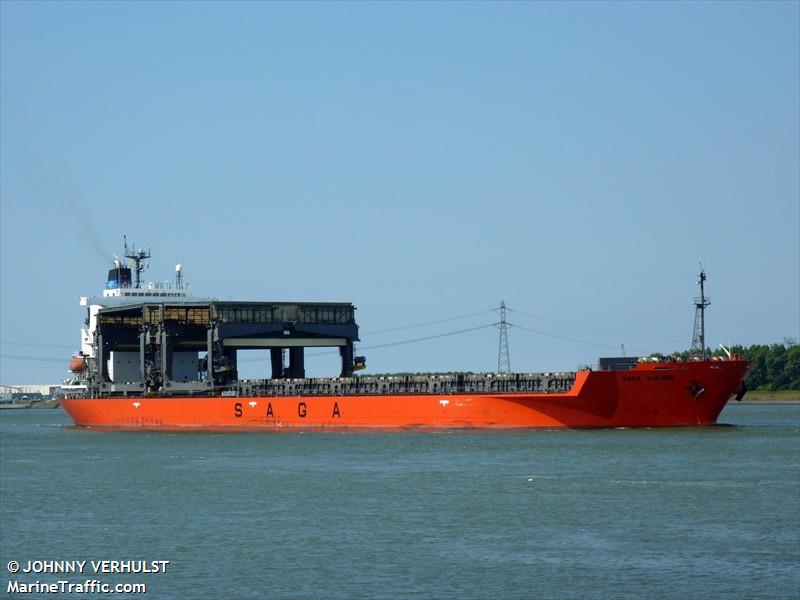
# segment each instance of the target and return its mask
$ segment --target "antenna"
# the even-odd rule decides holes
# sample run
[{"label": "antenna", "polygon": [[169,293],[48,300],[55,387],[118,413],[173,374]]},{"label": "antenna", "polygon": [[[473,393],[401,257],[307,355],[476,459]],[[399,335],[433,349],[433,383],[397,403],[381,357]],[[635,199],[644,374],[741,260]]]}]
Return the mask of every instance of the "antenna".
[{"label": "antenna", "polygon": [[141,288],[141,272],[146,269],[149,263],[147,261],[151,256],[149,248],[146,252],[142,249],[134,250],[135,245],[131,245],[130,249],[128,248],[126,236],[124,236],[125,242],[125,257],[133,260],[135,265],[134,267],[135,271],[135,288]]},{"label": "antenna", "polygon": [[499,324],[500,334],[499,342],[498,363],[497,373],[511,373],[510,363],[510,359],[508,343],[507,332],[508,325],[506,319],[506,306],[504,301],[501,301],[500,312],[501,310],[501,319]]},{"label": "antenna", "polygon": [[693,300],[696,308],[693,334],[691,350],[700,353],[704,362],[706,359],[706,350],[704,320],[704,312],[706,307],[710,305],[710,299],[704,296],[704,283],[707,278],[701,263],[700,268],[700,273],[698,279],[698,284],[700,285],[701,295]]}]

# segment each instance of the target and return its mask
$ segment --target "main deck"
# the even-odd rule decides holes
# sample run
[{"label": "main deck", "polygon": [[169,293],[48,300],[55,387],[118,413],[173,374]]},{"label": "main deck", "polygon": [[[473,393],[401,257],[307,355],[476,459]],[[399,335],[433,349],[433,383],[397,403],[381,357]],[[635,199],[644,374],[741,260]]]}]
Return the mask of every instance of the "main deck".
[{"label": "main deck", "polygon": [[498,393],[564,393],[572,389],[578,372],[544,372],[539,373],[468,373],[417,375],[364,376],[325,378],[247,379],[209,389],[187,391],[184,386],[168,386],[147,393],[139,386],[109,384],[105,387],[87,388],[82,386],[71,390],[65,386],[67,397],[90,396],[99,398],[106,397],[136,397],[147,396],[156,397],[197,396],[249,397],[316,396],[357,396]]}]

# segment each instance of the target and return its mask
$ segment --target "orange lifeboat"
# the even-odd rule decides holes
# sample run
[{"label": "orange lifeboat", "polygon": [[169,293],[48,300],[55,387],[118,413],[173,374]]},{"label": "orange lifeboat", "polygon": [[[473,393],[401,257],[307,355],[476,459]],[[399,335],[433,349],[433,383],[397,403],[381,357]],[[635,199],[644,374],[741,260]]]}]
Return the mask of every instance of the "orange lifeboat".
[{"label": "orange lifeboat", "polygon": [[84,371],[87,367],[85,357],[81,354],[76,354],[71,357],[69,365],[69,371],[75,373],[79,373]]}]

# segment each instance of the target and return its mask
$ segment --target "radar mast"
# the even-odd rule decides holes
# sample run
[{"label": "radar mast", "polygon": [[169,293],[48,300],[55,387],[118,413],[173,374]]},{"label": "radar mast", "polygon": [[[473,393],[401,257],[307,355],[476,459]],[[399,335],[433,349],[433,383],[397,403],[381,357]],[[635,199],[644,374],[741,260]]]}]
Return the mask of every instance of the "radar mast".
[{"label": "radar mast", "polygon": [[133,243],[129,249],[127,242],[127,237],[124,235],[124,247],[125,257],[134,260],[135,280],[134,288],[141,288],[141,274],[149,265],[148,259],[151,257],[150,250],[145,251],[142,249],[135,250],[135,246]]}]

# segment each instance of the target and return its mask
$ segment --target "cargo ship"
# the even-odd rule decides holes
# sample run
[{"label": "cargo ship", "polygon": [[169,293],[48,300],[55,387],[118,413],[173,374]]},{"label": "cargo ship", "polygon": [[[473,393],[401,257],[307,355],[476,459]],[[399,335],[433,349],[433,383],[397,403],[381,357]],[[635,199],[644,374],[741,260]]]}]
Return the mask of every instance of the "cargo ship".
[{"label": "cargo ship", "polygon": [[[184,282],[181,265],[176,266],[175,282],[142,284],[141,275],[151,257],[149,251],[130,249],[125,241],[125,260],[115,258],[101,296],[80,298],[86,312],[80,351],[70,359],[71,378],[64,384],[62,406],[77,426],[102,429],[172,430],[391,429],[420,428],[574,428],[666,427],[714,424],[730,398],[742,399],[749,363],[729,353],[727,357],[707,357],[705,342],[705,274],[701,269],[693,341],[694,354],[690,359],[637,357],[599,358],[596,367],[567,372],[550,372],[369,376],[355,373],[365,368],[365,358],[354,354],[355,342],[359,341],[354,305],[340,302],[257,302],[225,301],[193,296]],[[338,348],[342,369],[337,377],[306,378],[303,355],[306,348]],[[253,349],[269,349],[269,379],[242,379],[238,377],[238,352]]]}]

